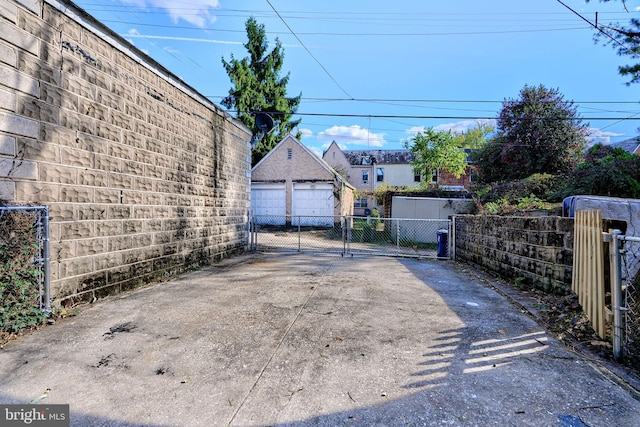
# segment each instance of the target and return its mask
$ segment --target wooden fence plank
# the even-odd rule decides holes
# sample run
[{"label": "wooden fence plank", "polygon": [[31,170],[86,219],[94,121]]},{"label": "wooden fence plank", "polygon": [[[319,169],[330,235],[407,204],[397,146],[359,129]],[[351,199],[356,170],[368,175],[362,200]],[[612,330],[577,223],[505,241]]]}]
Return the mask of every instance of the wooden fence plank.
[{"label": "wooden fence plank", "polygon": [[604,288],[604,261],[602,231],[602,213],[599,209],[594,211],[576,211],[574,227],[574,252],[572,290],[576,294],[583,309],[590,319],[596,332],[603,338],[605,337],[605,311]]}]

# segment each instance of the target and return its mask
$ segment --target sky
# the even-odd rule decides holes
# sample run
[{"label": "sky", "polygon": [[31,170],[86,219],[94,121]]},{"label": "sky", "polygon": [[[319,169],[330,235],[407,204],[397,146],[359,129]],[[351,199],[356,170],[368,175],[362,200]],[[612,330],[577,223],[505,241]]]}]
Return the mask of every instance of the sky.
[{"label": "sky", "polygon": [[574,102],[583,121],[590,126],[590,142],[612,143],[637,136],[640,125],[640,84],[627,86],[628,78],[618,75],[618,67],[631,63],[630,58],[618,56],[611,46],[594,42],[596,13],[599,25],[615,22],[627,23],[631,18],[640,18],[640,1],[614,2],[574,0],[459,0],[437,1],[413,0],[324,0],[319,2],[284,0],[74,0],[75,3],[218,105],[232,86],[221,61],[247,57],[245,21],[251,16],[264,25],[271,50],[277,38],[284,46],[283,76],[289,73],[288,96],[302,96],[297,116],[303,143],[320,155],[334,140],[345,150],[402,148],[416,133],[424,129],[461,132],[480,123],[494,124],[505,99],[517,99],[524,85],[557,89],[566,99]]}]

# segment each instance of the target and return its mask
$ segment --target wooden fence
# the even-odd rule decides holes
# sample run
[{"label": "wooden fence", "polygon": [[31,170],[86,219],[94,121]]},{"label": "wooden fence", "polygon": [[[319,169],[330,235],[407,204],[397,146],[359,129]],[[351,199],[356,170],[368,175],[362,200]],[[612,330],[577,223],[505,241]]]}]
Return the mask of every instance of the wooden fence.
[{"label": "wooden fence", "polygon": [[601,338],[605,338],[605,318],[606,314],[605,301],[604,246],[602,231],[602,212],[599,210],[575,211],[574,234],[574,249],[572,287],[572,291],[578,295],[579,301],[584,311],[589,317],[595,330]]}]

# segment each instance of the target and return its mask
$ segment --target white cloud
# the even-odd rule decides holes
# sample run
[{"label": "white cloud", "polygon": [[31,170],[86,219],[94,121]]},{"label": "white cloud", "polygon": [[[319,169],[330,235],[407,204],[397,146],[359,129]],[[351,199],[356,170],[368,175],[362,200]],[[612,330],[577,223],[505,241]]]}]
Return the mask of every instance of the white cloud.
[{"label": "white cloud", "polygon": [[174,0],[119,0],[123,3],[133,5],[140,8],[160,8],[165,9],[174,23],[176,23],[181,19],[201,28],[216,21],[216,16],[212,14],[212,10],[218,8],[220,5],[218,0],[190,0],[186,3]]},{"label": "white cloud", "polygon": [[352,145],[374,147],[382,147],[385,143],[384,134],[376,133],[372,133],[367,129],[363,128],[358,125],[354,125],[350,126],[333,126],[330,128],[317,134],[317,138],[319,141],[329,143],[335,140],[341,147],[345,147]]},{"label": "white cloud", "polygon": [[[433,127],[433,130],[439,132],[444,132],[451,131],[454,133],[463,133],[467,131],[471,128],[476,127],[480,125],[490,125],[495,127],[497,121],[493,119],[478,119],[476,120],[467,120],[456,122],[441,124]],[[404,132],[412,136],[425,131],[426,127],[424,126],[413,126]]]},{"label": "white cloud", "polygon": [[454,133],[463,133],[472,128],[477,127],[480,125],[487,125],[496,126],[496,120],[492,119],[478,119],[476,120],[467,120],[456,122],[443,124],[433,127],[434,131],[444,132],[451,131]]},{"label": "white cloud", "polygon": [[324,153],[324,148],[322,149],[318,149],[317,147],[313,146],[306,146],[315,154],[316,154],[318,158],[322,159],[323,151]]},{"label": "white cloud", "polygon": [[589,130],[586,138],[588,145],[597,144],[595,143],[610,144],[611,142],[611,137],[623,136],[624,134],[620,133],[610,132],[604,131],[598,128],[589,128]]},{"label": "white cloud", "polygon": [[302,136],[303,137],[309,137],[313,136],[313,132],[309,129],[303,128],[302,129],[298,129],[298,130]]},{"label": "white cloud", "polygon": [[405,132],[414,136],[419,133],[423,133],[424,132],[426,128],[423,126],[413,126],[405,131]]},{"label": "white cloud", "polygon": [[134,33],[132,34],[129,33],[122,36],[125,37],[130,37],[147,39],[170,40],[180,41],[195,42],[210,43],[217,44],[240,45],[244,42],[236,41],[232,41],[213,39],[195,38],[189,37],[167,36],[146,35],[138,33]]}]

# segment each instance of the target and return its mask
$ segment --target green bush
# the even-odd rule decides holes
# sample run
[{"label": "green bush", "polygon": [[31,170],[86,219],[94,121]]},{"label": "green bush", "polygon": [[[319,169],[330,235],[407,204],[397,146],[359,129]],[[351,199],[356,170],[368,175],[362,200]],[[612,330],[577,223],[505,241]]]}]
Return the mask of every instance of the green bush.
[{"label": "green bush", "polygon": [[0,236],[0,298],[2,302],[0,308],[0,332],[10,333],[45,322],[45,317],[40,308],[39,303],[40,290],[39,285],[40,271],[35,264],[38,254],[36,227],[33,223],[33,217],[27,214],[16,212],[0,215],[0,229],[5,230]]},{"label": "green bush", "polygon": [[475,198],[479,204],[479,211],[495,215],[511,214],[522,211],[539,210],[547,210],[555,207],[554,203],[559,201],[556,195],[564,182],[564,177],[547,174],[534,174],[527,178],[509,182],[475,187]]},{"label": "green bush", "polygon": [[574,195],[594,195],[616,197],[636,198],[640,197],[640,157],[627,152],[620,148],[614,148],[607,145],[597,144],[589,149],[584,162],[579,165],[568,177],[566,186],[558,192],[558,198]]}]

